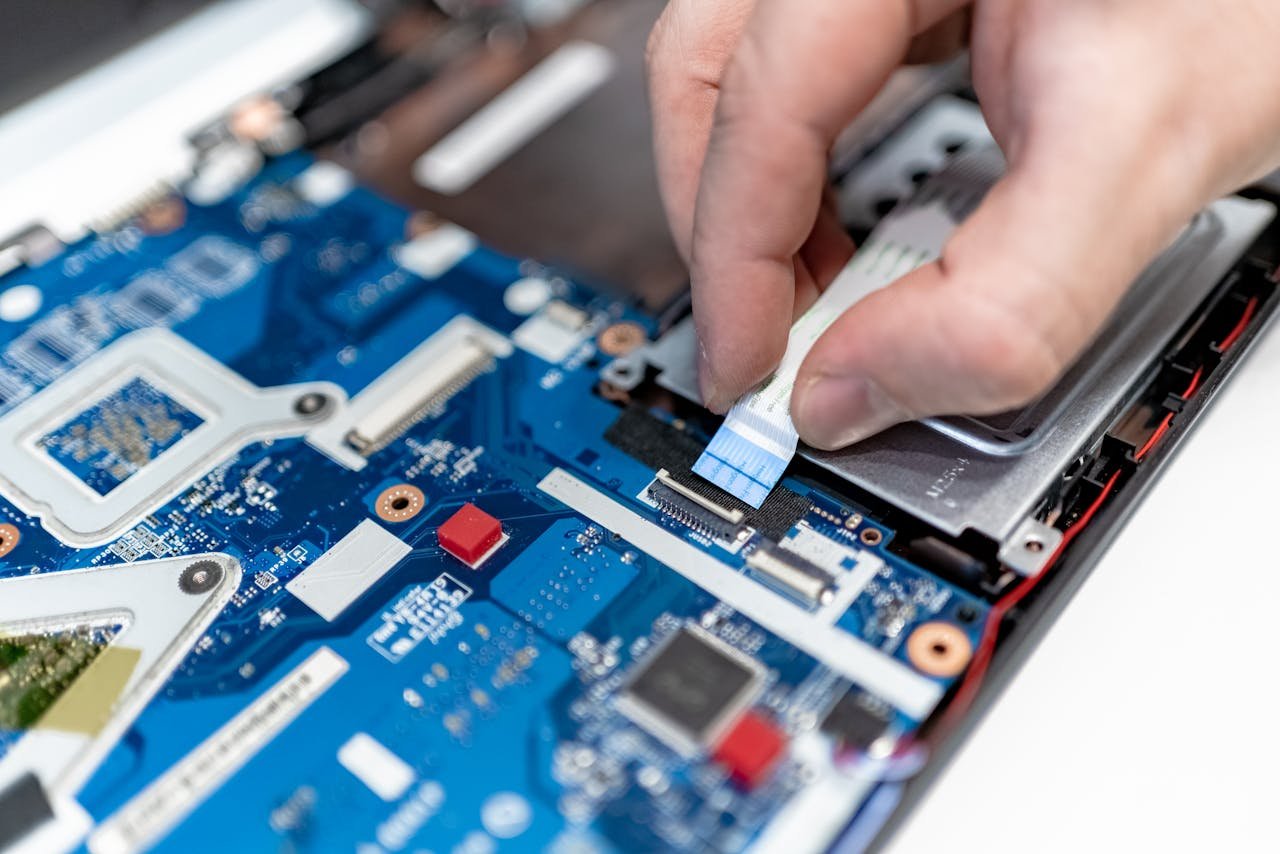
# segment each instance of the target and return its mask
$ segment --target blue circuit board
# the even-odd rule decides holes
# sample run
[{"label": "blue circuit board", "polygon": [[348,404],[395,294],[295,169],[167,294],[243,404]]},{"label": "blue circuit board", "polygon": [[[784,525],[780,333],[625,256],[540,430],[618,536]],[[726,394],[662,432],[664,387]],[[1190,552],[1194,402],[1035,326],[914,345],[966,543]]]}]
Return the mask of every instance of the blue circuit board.
[{"label": "blue circuit board", "polygon": [[[416,272],[403,254],[415,228],[410,212],[361,188],[318,204],[295,191],[294,181],[313,161],[295,155],[272,161],[248,185],[211,207],[185,203],[182,224],[158,234],[133,223],[86,240],[43,266],[11,273],[0,286],[33,285],[44,295],[39,313],[19,323],[0,321],[0,417],[15,412],[136,329],[166,327],[259,389],[304,382],[331,382],[352,400],[453,319],[464,315],[521,345],[414,410],[354,468],[300,436],[250,442],[200,470],[106,544],[69,547],[39,519],[0,497],[0,521],[16,527],[21,541],[0,559],[0,578],[98,566],[126,575],[132,562],[207,552],[229,554],[244,568],[240,588],[76,795],[94,821],[106,821],[321,650],[345,663],[344,672],[266,743],[246,753],[231,778],[206,789],[161,840],[163,850],[293,850],[737,850],[749,845],[810,781],[797,757],[786,752],[769,774],[743,784],[710,745],[681,745],[626,705],[634,675],[678,632],[688,632],[754,674],[742,702],[790,743],[821,737],[820,723],[843,696],[868,689],[730,606],[696,579],[665,564],[646,542],[634,541],[538,488],[551,471],[563,471],[614,506],[802,612],[820,609],[759,576],[751,556],[766,545],[749,526],[727,538],[652,499],[655,468],[605,438],[623,407],[598,391],[603,355],[595,337],[602,324],[628,323],[653,336],[657,319],[537,264],[472,246],[436,276]],[[790,478],[782,485],[804,503],[787,536],[821,543],[805,562],[836,554],[835,574],[855,565],[869,568],[832,626],[897,666],[914,666],[905,639],[925,623],[945,623],[975,646],[987,607],[980,600],[890,553],[893,532],[824,487]],[[201,431],[204,412],[144,378],[134,378],[53,424],[37,443],[54,464],[105,497]],[[405,544],[407,554],[330,620],[287,587],[368,519]],[[500,521],[506,540],[475,569],[441,547],[436,530],[467,502]],[[561,314],[534,323],[508,296],[513,283],[542,282]],[[908,736],[923,717],[887,704],[885,731]],[[417,503],[385,504],[389,491],[407,489]],[[386,755],[349,759],[372,742]],[[949,675],[917,674],[945,691]]]},{"label": "blue circuit board", "polygon": [[70,473],[101,495],[106,495],[147,464],[203,423],[203,419],[155,387],[144,378],[134,377],[123,386],[38,440],[37,444]]}]

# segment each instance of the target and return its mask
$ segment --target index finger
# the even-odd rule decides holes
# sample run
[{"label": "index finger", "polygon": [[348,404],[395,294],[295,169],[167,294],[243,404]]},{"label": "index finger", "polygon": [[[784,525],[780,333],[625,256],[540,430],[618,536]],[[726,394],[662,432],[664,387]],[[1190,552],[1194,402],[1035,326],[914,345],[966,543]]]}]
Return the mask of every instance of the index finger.
[{"label": "index finger", "polygon": [[756,0],[671,0],[655,25],[649,39],[647,57],[649,92],[653,115],[655,160],[661,192],[672,236],[687,264],[689,257],[693,217],[698,181],[712,124],[722,76]]},{"label": "index finger", "polygon": [[700,340],[700,379],[707,406],[721,411],[773,369],[785,348],[795,297],[794,257],[813,229],[826,179],[828,148],[842,127],[873,98],[903,57],[911,37],[967,3],[963,0],[810,0],[799,14],[793,0],[759,0],[722,80],[714,124],[703,164],[694,217],[691,263],[694,313]]}]

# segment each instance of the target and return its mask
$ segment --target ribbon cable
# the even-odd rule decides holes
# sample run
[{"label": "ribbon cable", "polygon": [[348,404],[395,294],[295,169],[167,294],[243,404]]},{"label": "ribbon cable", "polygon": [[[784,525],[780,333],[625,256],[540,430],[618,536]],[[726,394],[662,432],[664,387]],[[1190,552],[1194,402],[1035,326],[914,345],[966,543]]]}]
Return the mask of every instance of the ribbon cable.
[{"label": "ribbon cable", "polygon": [[799,438],[790,415],[791,396],[798,371],[813,344],[839,316],[864,297],[937,258],[951,234],[1003,174],[1005,164],[997,147],[988,146],[956,155],[942,170],[924,182],[912,196],[897,205],[879,224],[818,300],[793,325],[782,360],[773,374],[737,401],[692,469],[695,473],[758,509],[781,478],[797,450]]}]

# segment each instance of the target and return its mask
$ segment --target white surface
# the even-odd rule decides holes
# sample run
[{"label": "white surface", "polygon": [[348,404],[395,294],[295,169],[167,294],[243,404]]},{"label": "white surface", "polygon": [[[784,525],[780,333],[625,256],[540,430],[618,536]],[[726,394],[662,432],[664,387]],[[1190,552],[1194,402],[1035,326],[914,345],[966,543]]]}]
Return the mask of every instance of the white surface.
[{"label": "white surface", "polygon": [[1123,851],[1277,851],[1275,771],[1280,762],[1276,675],[1280,571],[1270,538],[1276,531],[1275,475],[1280,472],[1280,331],[1273,327],[1202,420],[1095,571],[889,847],[894,854],[925,851],[1040,852]]},{"label": "white surface", "polygon": [[353,0],[233,0],[216,4],[119,57],[0,118],[0,238],[35,222],[43,222],[65,240],[80,235],[89,220],[107,215],[154,184],[179,179],[189,170],[194,156],[185,138],[242,98],[305,74],[360,40],[372,17]]},{"label": "white surface", "polygon": [[365,784],[373,793],[386,802],[398,801],[417,778],[412,768],[383,744],[366,733],[358,732],[342,745],[337,754],[339,763]]},{"label": "white surface", "polygon": [[303,199],[319,207],[326,207],[344,197],[355,187],[356,181],[354,175],[340,166],[329,161],[318,161],[309,167],[294,179],[293,184],[294,188]]},{"label": "white surface", "polygon": [[541,308],[553,297],[553,290],[551,284],[543,277],[525,277],[509,285],[504,292],[504,305],[511,312],[526,317]]},{"label": "white surface", "polygon": [[327,551],[285,585],[288,591],[329,622],[333,622],[353,603],[412,551],[411,547],[389,531],[369,518],[365,518]]},{"label": "white surface", "polygon": [[393,250],[394,260],[401,266],[426,279],[435,279],[445,274],[475,249],[479,242],[474,234],[453,224],[444,224],[416,238]]},{"label": "white surface", "polygon": [[40,310],[43,300],[43,295],[40,289],[35,286],[27,284],[17,284],[0,293],[0,321],[16,323],[27,320]]},{"label": "white surface", "polygon": [[413,168],[414,180],[428,189],[444,194],[461,193],[591,94],[611,76],[615,65],[614,57],[606,48],[587,42],[568,42],[539,64],[417,159]]}]

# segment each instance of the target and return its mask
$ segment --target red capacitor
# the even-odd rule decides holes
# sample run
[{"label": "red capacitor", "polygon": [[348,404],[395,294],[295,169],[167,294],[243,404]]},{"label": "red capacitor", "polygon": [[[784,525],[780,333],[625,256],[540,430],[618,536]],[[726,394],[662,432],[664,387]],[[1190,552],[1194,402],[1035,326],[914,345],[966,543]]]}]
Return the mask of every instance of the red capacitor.
[{"label": "red capacitor", "polygon": [[501,539],[503,532],[500,521],[471,503],[465,504],[437,529],[438,541],[444,549],[472,567]]},{"label": "red capacitor", "polygon": [[767,779],[783,753],[786,741],[782,732],[770,721],[757,713],[749,711],[740,718],[723,738],[714,753],[714,758],[729,769],[735,782],[747,788],[753,788]]}]

